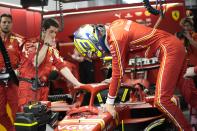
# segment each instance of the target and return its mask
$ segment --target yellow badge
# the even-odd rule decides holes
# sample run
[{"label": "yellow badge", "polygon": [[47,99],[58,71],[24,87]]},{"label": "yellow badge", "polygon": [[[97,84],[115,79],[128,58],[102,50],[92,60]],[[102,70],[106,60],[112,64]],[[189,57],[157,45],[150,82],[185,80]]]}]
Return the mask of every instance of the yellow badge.
[{"label": "yellow badge", "polygon": [[180,14],[179,10],[175,10],[173,11],[172,12],[172,18],[176,21],[180,18]]}]

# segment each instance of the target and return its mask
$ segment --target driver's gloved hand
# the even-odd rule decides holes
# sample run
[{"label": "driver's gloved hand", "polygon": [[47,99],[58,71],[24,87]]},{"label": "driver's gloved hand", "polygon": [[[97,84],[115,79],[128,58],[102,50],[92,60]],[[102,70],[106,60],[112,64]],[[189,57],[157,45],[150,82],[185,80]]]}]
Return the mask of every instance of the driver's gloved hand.
[{"label": "driver's gloved hand", "polygon": [[108,104],[106,103],[103,107],[103,112],[108,112],[112,115],[113,119],[115,119],[117,114],[117,113],[113,104]]}]

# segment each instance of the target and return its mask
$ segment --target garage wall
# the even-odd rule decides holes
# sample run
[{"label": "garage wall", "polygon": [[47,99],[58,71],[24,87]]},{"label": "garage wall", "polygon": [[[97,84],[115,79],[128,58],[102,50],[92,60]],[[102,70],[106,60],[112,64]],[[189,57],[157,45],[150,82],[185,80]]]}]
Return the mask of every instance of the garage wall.
[{"label": "garage wall", "polygon": [[[151,14],[146,10],[142,4],[131,5],[127,4],[127,5],[107,7],[101,8],[88,9],[71,11],[65,11],[63,19],[64,19],[64,29],[62,32],[58,33],[57,38],[60,43],[60,55],[64,57],[66,60],[70,60],[70,55],[68,55],[73,53],[73,49],[72,38],[71,40],[70,37],[77,28],[82,25],[87,23],[92,24],[103,24],[110,23],[115,20],[120,18],[125,19],[129,19],[145,25],[148,26],[153,27],[158,19],[159,17],[160,16],[155,16]],[[167,11],[163,19],[157,28],[165,30],[173,34],[176,32],[181,30],[181,28],[179,25],[181,18],[185,17],[185,12],[184,3],[176,3],[174,4],[170,4],[165,7]],[[100,61],[96,61],[97,64],[95,66],[96,74],[95,76],[97,81],[99,81],[103,80],[102,73],[100,69],[102,66],[102,62]],[[52,14],[49,13],[44,16],[46,17],[54,17],[55,12],[50,13]],[[54,18],[56,18],[60,20],[59,16]]]},{"label": "garage wall", "polygon": [[41,14],[39,12],[29,11],[28,11],[24,9],[11,8],[5,7],[0,6],[0,14],[4,13],[8,13],[12,14],[13,20],[13,32],[17,33],[28,38],[35,37],[39,35],[40,29]]}]

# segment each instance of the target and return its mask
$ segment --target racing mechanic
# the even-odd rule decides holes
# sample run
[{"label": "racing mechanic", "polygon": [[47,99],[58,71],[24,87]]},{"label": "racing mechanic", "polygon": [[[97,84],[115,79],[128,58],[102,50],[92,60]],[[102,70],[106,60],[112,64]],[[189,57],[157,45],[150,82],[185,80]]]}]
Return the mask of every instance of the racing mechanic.
[{"label": "racing mechanic", "polygon": [[190,103],[193,107],[197,108],[197,91],[194,87],[194,83],[190,80],[185,80],[183,76],[186,69],[185,56],[185,52],[184,47],[181,41],[174,36],[164,31],[158,29],[147,27],[130,20],[123,19],[119,19],[111,23],[111,25],[102,25],[90,24],[82,25],[74,34],[74,43],[76,48],[82,55],[92,59],[105,56],[110,53],[112,57],[112,79],[110,83],[108,97],[106,101],[105,107],[114,117],[116,114],[114,107],[114,101],[124,73],[123,69],[127,63],[126,58],[129,52],[133,52],[134,53],[140,49],[151,47],[151,52],[156,52],[157,49],[160,49],[161,56],[159,73],[157,78],[155,96],[155,106],[163,112],[166,116],[172,120],[179,130],[191,131],[192,129],[191,125],[187,121],[184,116],[182,112],[171,100],[173,96],[175,88],[178,87],[188,103]]},{"label": "racing mechanic", "polygon": [[[12,115],[13,120],[15,120],[15,116],[17,111],[18,100],[17,93],[18,85],[9,79],[10,80],[5,80],[3,76],[4,76],[7,71],[6,68],[3,56],[1,51],[0,56],[0,77],[1,75],[0,82],[0,124],[1,124],[9,131],[15,131],[14,126],[8,116],[6,108],[6,104],[8,103],[11,109]],[[20,58],[21,52],[20,47],[22,44],[24,39],[23,37],[16,34],[11,31],[12,29],[13,22],[12,21],[12,16],[9,14],[2,14],[0,17],[0,35],[6,49],[8,53],[5,55],[8,55],[10,59],[11,65],[13,69],[17,69],[19,65],[21,56]]]},{"label": "racing mechanic", "polygon": [[[184,37],[188,40],[188,44],[189,43],[191,47],[190,48],[192,49],[188,50],[188,55],[190,62],[191,65],[197,65],[196,54],[197,56],[196,52],[197,54],[197,34],[194,30],[194,26],[193,26],[194,24],[191,18],[186,18],[188,17],[184,18],[183,18],[180,23],[180,24],[184,30],[184,32],[182,33]],[[188,68],[187,69],[186,74],[183,76],[187,77],[191,77],[195,76],[197,71],[197,67],[190,67]]]},{"label": "racing mechanic", "polygon": [[[41,40],[37,39],[32,40],[28,41],[24,44],[24,58],[19,69],[20,73],[20,78],[18,94],[19,96],[19,110],[22,110],[23,106],[29,102],[30,101],[38,101],[47,100],[49,90],[46,83],[47,83],[48,76],[51,71],[53,66],[55,66],[62,75],[74,85],[76,86],[80,86],[81,84],[73,75],[69,69],[66,64],[60,56],[58,51],[55,47],[55,38],[59,28],[59,25],[57,21],[53,19],[45,19],[42,26],[42,31]],[[39,53],[37,57],[38,59],[37,63],[38,67],[38,88],[36,88],[35,83],[34,83],[36,79],[35,80],[36,70],[35,68],[36,64],[36,52],[38,45],[39,43],[40,45]]]},{"label": "racing mechanic", "polygon": [[[196,82],[197,66],[193,66],[196,65],[197,65],[197,61],[196,57],[197,53],[197,34],[194,29],[194,20],[193,22],[192,18],[186,17],[187,18],[183,18],[180,22],[180,24],[183,29],[183,31],[179,33],[184,39],[184,41],[187,51],[187,57],[189,64],[190,67],[188,67],[185,74],[184,75],[185,78],[193,78],[195,83],[196,84],[197,84]],[[196,110],[189,107],[190,109],[190,122],[192,125],[197,122],[197,112]]]}]

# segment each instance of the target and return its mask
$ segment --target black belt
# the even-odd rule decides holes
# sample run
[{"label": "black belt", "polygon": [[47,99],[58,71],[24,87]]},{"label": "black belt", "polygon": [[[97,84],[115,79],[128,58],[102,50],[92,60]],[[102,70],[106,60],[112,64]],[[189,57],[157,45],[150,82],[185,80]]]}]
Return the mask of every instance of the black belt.
[{"label": "black belt", "polygon": [[[24,81],[32,84],[32,89],[34,90],[38,90],[35,88],[36,86],[35,87],[36,79],[34,78],[30,78],[32,79],[27,78],[19,77],[19,81]],[[48,83],[46,82],[40,81],[39,78],[37,82],[37,86],[38,88],[43,87],[49,86],[48,85]]]},{"label": "black belt", "polygon": [[33,83],[33,79],[25,78],[19,77],[19,81],[25,81],[29,83]]}]

